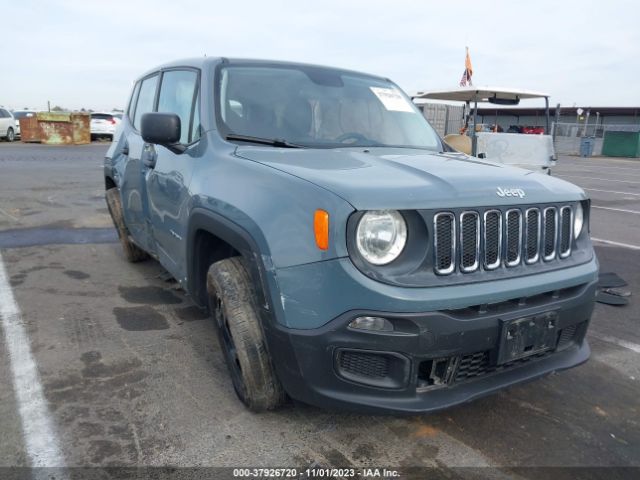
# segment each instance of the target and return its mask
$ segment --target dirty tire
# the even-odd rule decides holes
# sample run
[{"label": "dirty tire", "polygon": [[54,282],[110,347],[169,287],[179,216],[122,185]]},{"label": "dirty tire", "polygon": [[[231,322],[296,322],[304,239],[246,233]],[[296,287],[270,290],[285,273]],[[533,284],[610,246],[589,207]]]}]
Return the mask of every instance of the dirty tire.
[{"label": "dirty tire", "polygon": [[15,138],[15,134],[13,128],[9,127],[11,128],[8,128],[6,138],[8,142],[13,142]]},{"label": "dirty tire", "polygon": [[110,213],[126,258],[130,263],[138,262],[148,258],[148,254],[129,240],[129,233],[125,224],[122,209],[119,193],[117,188],[112,188],[107,190],[105,196],[108,209]]},{"label": "dirty tire", "polygon": [[209,269],[207,276],[207,288],[210,308],[217,327],[219,341],[228,366],[235,390],[239,398],[250,410],[257,412],[274,409],[283,404],[287,396],[275,374],[266,345],[260,322],[259,311],[252,281],[241,257],[234,257],[214,263]]}]

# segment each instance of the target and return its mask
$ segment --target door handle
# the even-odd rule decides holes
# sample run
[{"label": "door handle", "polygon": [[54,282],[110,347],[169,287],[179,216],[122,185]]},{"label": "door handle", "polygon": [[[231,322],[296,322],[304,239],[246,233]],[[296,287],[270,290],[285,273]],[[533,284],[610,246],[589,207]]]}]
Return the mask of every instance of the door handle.
[{"label": "door handle", "polygon": [[154,153],[152,156],[145,156],[144,160],[143,161],[144,165],[152,169],[156,166],[156,157]]},{"label": "door handle", "polygon": [[143,164],[149,168],[153,169],[156,165],[157,154],[154,147],[149,144],[145,144],[143,151]]}]

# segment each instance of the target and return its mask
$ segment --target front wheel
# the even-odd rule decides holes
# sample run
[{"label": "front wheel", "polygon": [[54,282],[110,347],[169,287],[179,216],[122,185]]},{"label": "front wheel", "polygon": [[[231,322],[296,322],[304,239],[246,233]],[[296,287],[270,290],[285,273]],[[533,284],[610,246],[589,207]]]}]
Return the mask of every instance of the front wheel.
[{"label": "front wheel", "polygon": [[15,134],[13,129],[11,128],[10,127],[7,131],[7,133],[6,137],[8,142],[13,142],[15,138]]},{"label": "front wheel", "polygon": [[210,308],[216,324],[219,342],[229,369],[234,388],[241,401],[251,410],[257,412],[274,409],[284,403],[286,395],[274,371],[261,327],[258,306],[251,278],[240,256],[215,262],[210,268],[207,275],[207,288]]}]

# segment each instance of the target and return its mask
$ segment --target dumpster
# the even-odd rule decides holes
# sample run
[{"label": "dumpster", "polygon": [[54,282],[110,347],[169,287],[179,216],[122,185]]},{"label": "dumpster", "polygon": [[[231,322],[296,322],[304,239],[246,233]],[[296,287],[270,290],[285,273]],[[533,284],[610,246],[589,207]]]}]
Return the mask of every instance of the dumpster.
[{"label": "dumpster", "polygon": [[40,112],[37,116],[41,134],[40,141],[45,144],[83,144],[90,143],[90,115],[85,113],[53,112]]},{"label": "dumpster", "polygon": [[90,129],[90,114],[78,112],[38,112],[35,117],[30,117],[27,122],[23,126],[21,121],[21,140],[24,142],[39,142],[52,145],[65,144],[87,144],[91,142]]},{"label": "dumpster", "polygon": [[605,131],[602,150],[602,155],[614,157],[623,157],[640,158],[640,131]]},{"label": "dumpster", "polygon": [[40,141],[40,131],[38,122],[36,114],[29,117],[24,117],[20,119],[20,126],[21,134],[20,138],[22,142],[27,143]]},{"label": "dumpster", "polygon": [[593,155],[593,151],[595,142],[595,137],[582,137],[580,145],[580,157],[589,157]]}]

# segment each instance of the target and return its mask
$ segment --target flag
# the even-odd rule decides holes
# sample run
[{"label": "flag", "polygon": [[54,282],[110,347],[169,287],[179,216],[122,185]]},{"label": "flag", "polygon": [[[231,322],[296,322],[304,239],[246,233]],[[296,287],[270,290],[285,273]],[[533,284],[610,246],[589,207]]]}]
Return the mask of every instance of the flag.
[{"label": "flag", "polygon": [[460,81],[460,87],[468,86],[472,86],[472,80],[471,78],[473,74],[473,70],[469,53],[468,47],[466,47],[465,69],[463,73],[462,77]]}]

